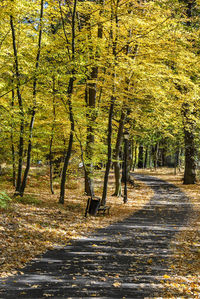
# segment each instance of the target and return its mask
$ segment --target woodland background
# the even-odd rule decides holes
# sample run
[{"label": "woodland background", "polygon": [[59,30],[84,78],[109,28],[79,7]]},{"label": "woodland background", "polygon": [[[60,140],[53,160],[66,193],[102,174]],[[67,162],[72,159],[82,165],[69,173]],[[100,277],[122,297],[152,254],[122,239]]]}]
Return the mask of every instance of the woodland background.
[{"label": "woodland background", "polygon": [[[122,183],[128,181],[133,184],[130,173],[137,168],[142,169],[147,168],[156,172],[158,167],[174,167],[162,173],[164,178],[172,181],[182,187],[192,199],[196,210],[190,228],[178,236],[181,246],[177,249],[180,258],[176,265],[171,264],[175,272],[187,277],[187,282],[178,276],[178,280],[173,280],[173,288],[183,289],[183,294],[198,295],[199,289],[198,275],[199,267],[198,261],[199,251],[190,251],[191,246],[198,243],[199,209],[199,202],[198,165],[200,153],[199,141],[200,123],[200,0],[137,0],[98,0],[94,1],[62,0],[1,0],[0,5],[0,178],[1,189],[0,198],[1,276],[6,276],[38,254],[53,246],[66,244],[70,238],[75,238],[91,230],[126,216],[142,206],[151,198],[152,192],[142,184],[128,185],[128,203],[124,206],[122,198]],[[111,215],[93,219],[83,218],[87,197],[83,196],[83,192],[88,196],[99,195],[104,206],[108,199],[112,206]],[[195,261],[193,265],[187,264],[191,259]],[[166,286],[169,293],[171,282]]]},{"label": "woodland background", "polygon": [[61,178],[59,203],[64,203],[66,173],[78,171],[81,162],[85,172],[85,186],[87,194],[94,193],[92,180],[94,167],[99,168],[106,166],[102,202],[106,201],[108,175],[111,165],[115,168],[116,186],[115,195],[121,194],[120,164],[123,160],[123,131],[129,132],[128,161],[127,172],[138,164],[139,168],[172,165],[176,167],[182,162],[185,166],[184,183],[195,183],[196,179],[195,171],[199,153],[199,2],[191,0],[185,1],[74,1],[1,1],[0,54],[1,77],[0,82],[0,98],[1,137],[0,155],[1,163],[12,165],[13,184],[16,188],[16,192],[23,196],[31,164],[49,164],[50,169],[51,190],[53,194],[53,171]]}]

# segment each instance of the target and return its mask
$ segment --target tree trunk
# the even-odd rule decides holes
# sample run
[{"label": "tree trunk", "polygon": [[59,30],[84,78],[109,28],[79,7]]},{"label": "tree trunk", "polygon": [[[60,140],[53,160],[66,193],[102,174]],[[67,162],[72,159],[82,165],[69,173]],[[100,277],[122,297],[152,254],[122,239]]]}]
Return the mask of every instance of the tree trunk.
[{"label": "tree trunk", "polygon": [[133,170],[134,171],[136,167],[137,161],[137,143],[135,143],[134,150],[134,157]]},{"label": "tree trunk", "polygon": [[[30,168],[31,159],[32,145],[32,140],[34,124],[36,111],[36,97],[37,79],[37,75],[35,75],[33,82],[33,105],[31,119],[29,129],[29,137],[27,155],[27,159],[26,166],[22,182],[19,190],[20,196],[23,196],[25,188],[26,188],[27,181],[28,175]],[[36,60],[35,68],[36,74],[39,67],[40,55],[41,51],[42,31],[43,10],[44,8],[44,0],[41,0],[40,7],[40,16],[39,29],[38,48],[36,59]]]},{"label": "tree trunk", "polygon": [[196,170],[195,151],[194,136],[193,132],[187,131],[189,130],[184,130],[185,149],[185,163],[184,180],[184,184],[195,184],[196,182]]},{"label": "tree trunk", "polygon": [[20,133],[19,142],[18,161],[18,169],[16,187],[16,193],[18,193],[20,189],[21,184],[22,170],[23,159],[24,143],[24,114],[23,105],[20,88],[20,77],[18,60],[18,56],[16,44],[15,29],[13,20],[13,16],[11,14],[10,19],[10,23],[12,34],[12,40],[14,57],[15,65],[15,73],[17,85],[16,90],[17,88],[18,106],[19,104],[20,116]]},{"label": "tree trunk", "polygon": [[138,159],[138,168],[141,169],[142,169],[144,165],[143,158],[143,151],[144,153],[143,145],[140,144],[139,148]]},{"label": "tree trunk", "polygon": [[108,134],[107,141],[108,149],[107,160],[106,169],[104,177],[104,180],[103,191],[101,204],[104,205],[106,204],[107,193],[108,179],[111,164],[112,152],[111,142],[112,140],[112,122],[114,106],[115,99],[112,95],[111,100],[111,102],[109,111],[108,128]]},{"label": "tree trunk", "polygon": [[[68,96],[68,100],[69,114],[71,127],[70,128],[70,136],[66,155],[64,161],[63,169],[62,173],[60,191],[59,203],[64,204],[65,188],[66,177],[66,173],[68,168],[69,162],[71,155],[72,148],[73,142],[74,130],[75,126],[73,113],[72,106],[72,98],[74,84],[75,78],[74,73],[75,75],[75,70],[73,67],[71,74],[71,78],[70,78],[67,92]],[[74,0],[73,10],[72,17],[72,45],[71,43],[72,49],[72,55],[71,59],[73,63],[75,59],[75,22],[76,12],[77,0]]]},{"label": "tree trunk", "polygon": [[148,147],[145,148],[145,153],[144,166],[145,170],[147,168],[148,156]]},{"label": "tree trunk", "polygon": [[158,165],[158,156],[159,148],[159,144],[158,143],[154,146],[152,146],[152,157],[155,170],[157,169]]},{"label": "tree trunk", "polygon": [[190,112],[190,108],[188,103],[184,103],[182,109],[183,117],[184,131],[185,151],[185,164],[184,179],[183,183],[186,184],[195,184],[196,182],[196,168],[195,153],[196,155],[195,146],[194,125],[195,125],[194,121],[192,118],[192,113]]},{"label": "tree trunk", "polygon": [[56,113],[55,100],[55,91],[56,93],[55,86],[55,76],[53,76],[53,89],[52,87],[53,95],[53,122],[52,126],[50,142],[49,151],[49,156],[50,172],[50,189],[52,194],[54,194],[53,183],[53,158],[52,149],[54,137],[54,133],[56,117]]},{"label": "tree trunk", "polygon": [[[87,130],[86,151],[86,160],[88,161],[85,166],[86,171],[85,172],[85,193],[90,196],[91,196],[91,191],[93,195],[94,193],[93,178],[92,179],[93,173],[93,168],[92,159],[93,155],[94,133],[94,127],[97,115],[95,110],[96,106],[96,100],[97,88],[96,83],[98,75],[98,67],[96,66],[95,65],[92,69],[89,80],[92,80],[93,82],[89,82],[86,86],[86,101],[88,109],[89,110],[86,116],[87,118]],[[102,23],[98,23],[98,32],[97,34],[98,38],[102,39],[103,35],[103,28]],[[103,5],[103,0],[99,0],[101,1],[97,1],[102,5]],[[101,10],[100,13],[101,15]],[[88,86],[88,91],[87,89]]]},{"label": "tree trunk", "polygon": [[[111,101],[110,105],[108,123],[108,129],[107,144],[108,148],[107,157],[107,161],[105,173],[104,177],[104,181],[102,197],[101,204],[104,205],[106,204],[107,196],[108,178],[111,164],[112,154],[112,143],[111,145],[112,139],[112,121],[114,108],[114,104],[116,99],[114,95],[115,91],[115,80],[116,74],[115,69],[117,60],[117,56],[116,49],[118,37],[118,32],[116,32],[116,35],[114,40],[113,33],[113,29],[111,25],[110,38],[111,36],[112,46],[112,51],[114,60],[113,79],[113,93],[111,97]],[[118,10],[119,0],[117,0],[115,10],[114,9],[114,8],[111,3],[111,24],[114,16],[115,16],[115,24],[117,29],[118,27]]]},{"label": "tree trunk", "polygon": [[[184,102],[182,107],[183,119],[184,130],[185,152],[185,164],[184,179],[183,183],[186,184],[195,184],[196,182],[196,168],[195,153],[196,155],[195,146],[195,138],[194,134],[195,122],[192,117],[193,117],[194,112],[190,111],[190,107],[188,102]],[[188,18],[187,25],[189,27],[191,27],[192,23],[192,12],[193,8],[196,4],[196,1],[192,0],[187,2],[187,7],[186,14]]]},{"label": "tree trunk", "polygon": [[115,147],[114,164],[115,182],[115,191],[113,195],[118,197],[121,196],[121,183],[120,166],[120,149],[123,135],[123,131],[125,119],[126,115],[124,111],[122,110],[120,119],[119,124],[118,132],[117,137],[116,145]]},{"label": "tree trunk", "polygon": [[[15,188],[16,184],[16,175],[15,158],[15,153],[14,138],[14,134],[13,130],[14,128],[13,121],[13,117],[11,121],[12,122],[11,127],[11,137],[10,135],[11,140],[11,144],[12,160],[12,179],[13,185]],[[13,110],[14,105],[14,101],[15,93],[13,88],[12,91],[12,97],[11,106]],[[12,112],[13,114],[13,111]]]},{"label": "tree trunk", "polygon": [[[89,83],[87,84],[88,88],[88,103],[87,108],[88,106],[88,111],[86,116],[88,125],[87,126],[87,131],[86,152],[86,161],[87,159],[86,168],[87,170],[85,174],[85,191],[87,195],[91,195],[90,192],[91,188],[94,189],[93,186],[93,178],[92,180],[93,170],[92,160],[93,154],[94,134],[94,126],[96,119],[96,114],[95,110],[96,104],[96,82],[92,82],[94,83]],[[93,66],[91,74],[90,79],[91,80],[95,81],[97,80],[98,72],[98,68]],[[89,180],[90,182],[90,187],[88,184]]]}]

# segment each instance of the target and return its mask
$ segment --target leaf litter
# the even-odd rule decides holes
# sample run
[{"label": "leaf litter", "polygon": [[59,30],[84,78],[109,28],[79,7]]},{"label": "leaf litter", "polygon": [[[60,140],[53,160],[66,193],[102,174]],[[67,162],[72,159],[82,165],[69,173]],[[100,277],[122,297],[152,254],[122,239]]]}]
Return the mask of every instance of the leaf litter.
[{"label": "leaf litter", "polygon": [[[124,219],[145,205],[150,199],[154,192],[141,182],[137,183],[135,187],[129,186],[128,193],[128,203],[123,205],[123,197],[113,197],[114,187],[114,176],[111,172],[110,178],[107,202],[111,206],[110,215],[94,217],[90,216],[85,219],[84,213],[88,197],[84,195],[83,182],[83,178],[76,178],[77,188],[70,189],[66,189],[65,204],[61,206],[58,202],[59,192],[59,185],[55,183],[55,194],[51,195],[49,189],[48,175],[41,176],[39,180],[32,178],[25,195],[23,199],[19,198],[13,198],[8,209],[1,209],[0,220],[0,277],[6,277],[18,273],[22,274],[24,265],[38,255],[55,248],[70,245],[70,240],[80,238],[87,235],[96,229],[105,227],[114,222]],[[5,190],[11,198],[14,193],[14,187],[12,190],[7,177],[3,180],[1,176],[0,185],[1,190]],[[100,197],[102,190],[102,185],[98,184],[96,195]]]}]

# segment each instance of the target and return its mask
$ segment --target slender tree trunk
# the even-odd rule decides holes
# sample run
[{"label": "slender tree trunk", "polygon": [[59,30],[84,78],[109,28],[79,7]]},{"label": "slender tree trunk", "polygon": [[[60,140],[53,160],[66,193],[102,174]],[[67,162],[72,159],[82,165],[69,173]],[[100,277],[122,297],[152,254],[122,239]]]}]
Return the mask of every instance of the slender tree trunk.
[{"label": "slender tree trunk", "polygon": [[134,157],[133,170],[134,171],[136,167],[137,161],[137,143],[135,143],[134,150]]},{"label": "slender tree trunk", "polygon": [[53,122],[51,132],[50,144],[49,149],[49,155],[50,171],[50,189],[52,194],[54,194],[53,183],[53,156],[52,149],[54,137],[54,133],[56,117],[56,113],[55,100],[55,76],[53,76],[53,89],[52,87],[53,95]]},{"label": "slender tree trunk", "polygon": [[140,144],[139,148],[138,161],[138,168],[141,169],[142,169],[144,165],[143,161],[144,163],[143,159],[143,155],[144,151],[143,145]]},{"label": "slender tree trunk", "polygon": [[114,160],[115,160],[114,163],[115,183],[115,191],[113,195],[116,196],[121,196],[121,183],[120,166],[120,151],[123,134],[123,131],[126,114],[122,108],[122,110],[121,115],[119,123],[117,138],[116,142]]},{"label": "slender tree trunk", "polygon": [[152,146],[152,154],[155,171],[157,169],[158,165],[158,158],[159,148],[159,144],[158,143],[154,146]]},{"label": "slender tree trunk", "polygon": [[105,172],[104,179],[103,191],[101,204],[104,205],[106,204],[107,192],[108,180],[111,163],[112,153],[112,148],[111,144],[112,138],[112,123],[113,113],[114,107],[115,97],[112,96],[111,98],[111,102],[109,111],[108,128],[108,133],[107,142],[108,146],[107,161],[106,168]]},{"label": "slender tree trunk", "polygon": [[31,119],[29,127],[29,137],[27,153],[27,158],[26,167],[24,173],[23,179],[20,188],[20,196],[23,196],[25,188],[26,188],[27,181],[28,175],[30,168],[31,159],[32,145],[32,140],[34,124],[36,111],[36,95],[37,89],[36,91],[37,85],[37,73],[39,66],[40,57],[41,51],[42,31],[43,9],[44,11],[44,0],[41,0],[40,7],[40,16],[39,29],[38,48],[36,59],[35,70],[36,73],[34,78],[33,85],[33,105]]},{"label": "slender tree trunk", "polygon": [[134,158],[134,153],[135,149],[134,145],[134,141],[135,140],[131,139],[131,161],[130,170],[133,170]]},{"label": "slender tree trunk", "polygon": [[[195,137],[194,132],[195,126],[195,122],[193,119],[193,115],[194,113],[190,111],[190,106],[188,102],[184,102],[182,106],[183,122],[184,128],[185,153],[185,162],[184,179],[183,183],[186,184],[195,184],[196,182],[196,163],[195,158],[196,154],[195,143]],[[191,0],[193,1],[187,1],[187,7],[186,14],[188,18],[187,25],[190,28],[192,24],[192,11],[195,5],[196,5],[196,0]]]},{"label": "slender tree trunk", "polygon": [[20,134],[19,141],[18,160],[18,169],[16,187],[16,192],[18,193],[20,189],[21,184],[22,170],[23,161],[24,141],[24,116],[23,103],[21,95],[20,86],[20,76],[18,60],[18,54],[16,44],[15,28],[14,26],[13,17],[11,14],[10,19],[10,23],[12,35],[12,40],[14,57],[15,65],[16,86],[18,102],[20,113]]},{"label": "slender tree trunk", "polygon": [[185,129],[184,131],[185,149],[185,163],[184,180],[184,184],[195,184],[196,182],[196,170],[195,151],[194,136],[193,132],[191,132]]},{"label": "slender tree trunk", "polygon": [[[96,104],[97,88],[96,83],[98,76],[98,67],[94,66],[92,69],[89,80],[93,81],[88,83],[86,86],[86,92],[88,112],[86,116],[87,118],[87,130],[86,151],[86,160],[88,161],[85,166],[86,171],[85,174],[85,193],[90,196],[91,196],[91,191],[93,195],[94,193],[93,178],[92,179],[93,173],[93,166],[92,162],[93,152],[93,147],[95,139],[94,136],[94,127],[96,120],[97,115],[96,112]],[[98,39],[102,39],[103,35],[103,28],[102,23],[99,23],[98,26],[98,34],[97,32]],[[99,2],[103,7],[103,0],[100,0]]]},{"label": "slender tree trunk", "polygon": [[[85,191],[87,195],[90,195],[91,187],[93,191],[93,178],[92,180],[93,170],[92,160],[93,154],[94,134],[94,126],[96,119],[96,114],[95,110],[96,104],[96,82],[92,82],[91,84],[90,82],[87,84],[88,88],[88,104],[87,123],[88,121],[87,130],[86,153],[86,159],[87,161],[86,166],[87,172],[85,178]],[[98,68],[93,66],[92,71],[90,76],[90,80],[96,81],[97,80],[98,72]],[[90,182],[90,186],[89,187],[88,182]]]},{"label": "slender tree trunk", "polygon": [[[11,127],[11,144],[12,160],[12,179],[13,185],[15,188],[16,184],[16,174],[15,159],[15,155],[14,138],[14,133],[13,131],[14,127],[13,123],[13,119],[10,121],[12,122]],[[11,106],[13,110],[14,107],[14,103],[15,93],[13,88],[12,90],[12,97]]]},{"label": "slender tree trunk", "polygon": [[[116,99],[114,95],[113,96],[112,94],[111,99],[109,112],[108,125],[108,132],[107,141],[108,145],[107,160],[106,168],[104,177],[104,181],[102,197],[101,204],[104,205],[106,204],[107,196],[108,178],[111,165],[112,153],[112,121],[114,109],[114,104]],[[113,81],[113,94],[115,93],[115,80],[116,74],[115,69],[117,61],[117,56],[116,49],[118,38],[118,31],[116,31],[116,33],[115,39],[114,40],[113,35],[112,20],[115,15],[115,20],[116,30],[119,28],[118,27],[118,10],[119,0],[117,0],[115,10],[115,14],[112,4],[111,5],[111,30],[110,35],[112,43],[112,49],[114,60]]]},{"label": "slender tree trunk", "polygon": [[190,112],[190,108],[188,103],[184,103],[182,109],[183,117],[184,131],[185,151],[185,163],[184,180],[184,184],[195,184],[196,182],[196,168],[195,153],[196,155],[195,146],[194,125],[195,125],[194,121],[192,118],[192,113]]},{"label": "slender tree trunk", "polygon": [[[71,73],[71,77],[69,81],[68,90],[67,89],[68,100],[69,114],[71,127],[70,128],[70,136],[67,151],[64,160],[63,170],[62,172],[61,181],[60,192],[59,203],[64,204],[65,189],[66,175],[72,150],[74,131],[75,126],[73,113],[72,106],[72,97],[74,85],[75,77],[75,69],[73,68]],[[77,0],[74,0],[73,10],[72,15],[72,55],[71,59],[73,63],[75,59],[75,24],[76,12]]]},{"label": "slender tree trunk", "polygon": [[148,147],[145,148],[145,153],[144,166],[145,170],[147,168],[148,156]]},{"label": "slender tree trunk", "polygon": [[64,204],[65,188],[66,176],[70,158],[72,149],[74,132],[74,119],[73,115],[71,98],[73,91],[73,87],[75,78],[73,77],[71,77],[69,83],[68,93],[69,97],[68,101],[69,111],[70,121],[71,125],[70,132],[70,136],[67,151],[64,160],[63,171],[62,169],[61,183],[60,192],[59,203]]}]

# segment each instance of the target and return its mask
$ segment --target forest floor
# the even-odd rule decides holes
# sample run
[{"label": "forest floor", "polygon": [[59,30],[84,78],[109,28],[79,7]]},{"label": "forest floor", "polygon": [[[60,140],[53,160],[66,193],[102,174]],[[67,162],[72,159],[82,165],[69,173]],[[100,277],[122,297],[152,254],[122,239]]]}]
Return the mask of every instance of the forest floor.
[{"label": "forest floor", "polygon": [[[154,192],[144,184],[140,182],[136,183],[135,187],[129,186],[129,201],[124,205],[123,198],[111,196],[114,192],[114,177],[112,172],[110,176],[107,203],[111,206],[110,215],[94,217],[90,216],[86,218],[84,216],[88,197],[84,195],[84,181],[82,177],[70,177],[66,185],[65,205],[58,204],[59,192],[59,184],[56,180],[54,183],[54,195],[51,194],[49,184],[48,168],[44,167],[32,167],[26,191],[23,198],[13,196],[14,192],[10,178],[11,176],[8,169],[4,169],[4,175],[0,176],[0,192],[4,191],[11,197],[11,201],[6,209],[0,209],[0,277],[4,277],[21,272],[20,269],[24,267],[26,263],[39,254],[44,253],[46,250],[61,246],[69,245],[72,239],[77,239],[90,233],[96,229],[107,226],[111,223],[118,221],[125,218],[134,212],[142,208],[150,199]],[[103,172],[99,172],[96,176],[95,181],[95,192],[97,196],[101,196],[103,183],[102,184]]]},{"label": "forest floor", "polygon": [[[83,238],[91,232],[98,228],[107,226],[111,223],[119,221],[136,212],[143,209],[153,195],[153,191],[142,182],[137,182],[135,187],[129,186],[128,198],[129,198],[128,204],[124,205],[121,198],[112,197],[113,190],[113,175],[111,174],[109,193],[108,200],[108,204],[112,206],[110,216],[89,217],[85,220],[84,211],[87,201],[87,197],[83,195],[83,179],[71,179],[68,184],[66,199],[64,206],[57,204],[59,183],[55,183],[55,195],[50,195],[48,184],[48,179],[47,172],[44,168],[32,169],[31,179],[24,199],[16,198],[12,200],[9,206],[6,210],[1,210],[0,221],[0,237],[1,241],[0,248],[0,265],[1,277],[5,277],[11,274],[20,273],[23,275],[23,268],[25,264],[39,254],[44,252],[48,249],[60,248],[64,245],[73,243],[72,239],[78,239]],[[173,254],[167,262],[170,269],[163,277],[160,281],[165,291],[166,298],[178,298],[173,295],[178,292],[185,298],[199,298],[200,288],[200,283],[199,279],[200,271],[200,236],[199,232],[200,224],[200,184],[186,186],[182,185],[182,173],[174,174],[172,169],[160,169],[156,171],[149,170],[143,171],[136,171],[137,174],[144,173],[150,175],[154,175],[179,187],[189,198],[192,205],[192,212],[189,222],[178,230],[170,244],[170,249]],[[0,184],[0,188],[12,196],[13,191],[8,183],[8,175],[5,174],[1,179]],[[102,173],[96,180],[96,188],[97,194],[101,195],[102,185]],[[113,287],[121,287],[117,279]],[[147,261],[150,265],[151,258]]]}]

